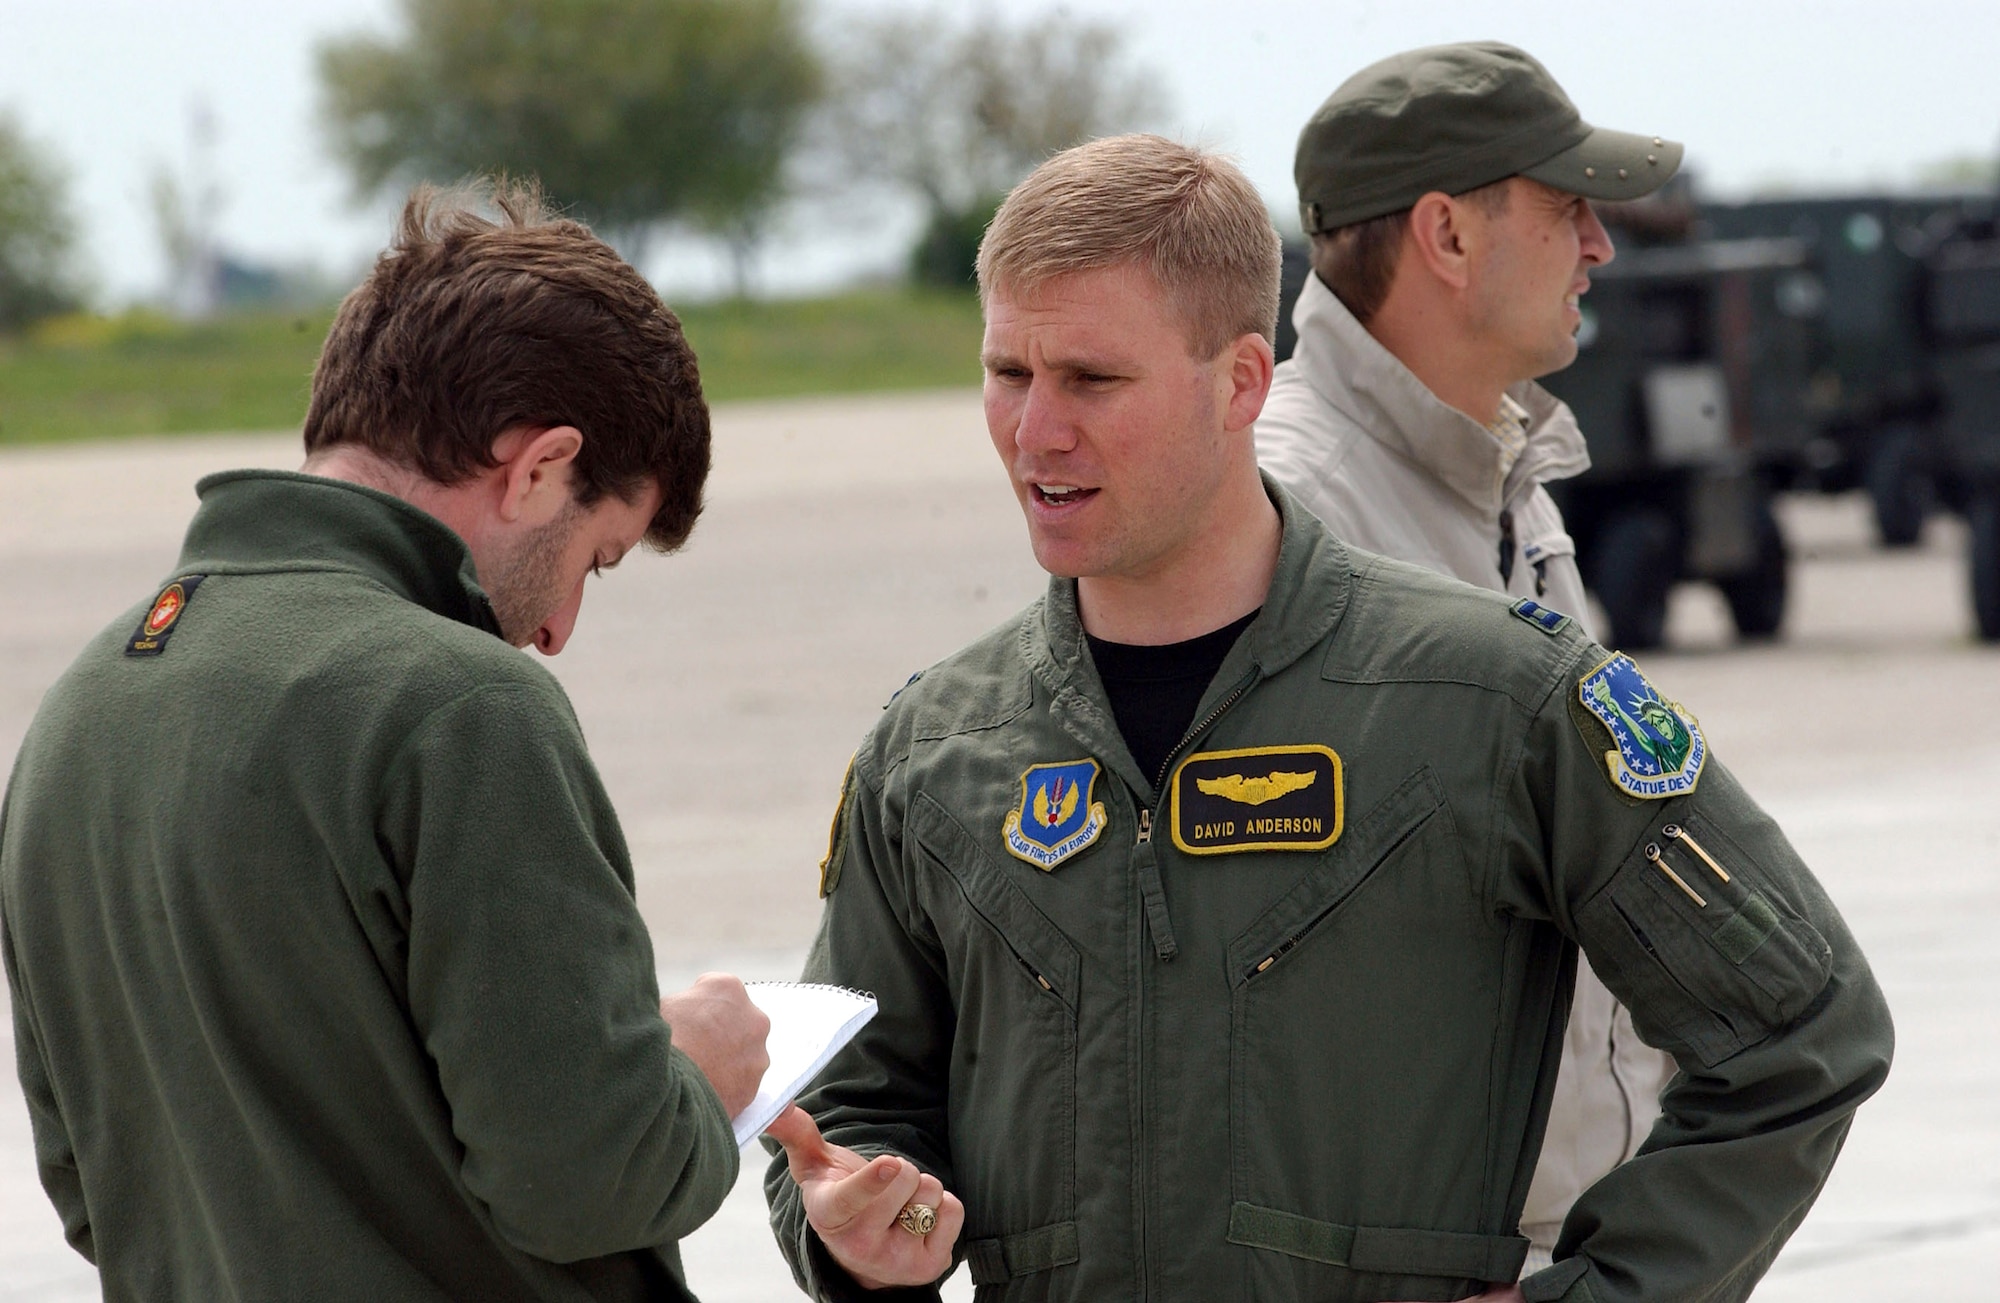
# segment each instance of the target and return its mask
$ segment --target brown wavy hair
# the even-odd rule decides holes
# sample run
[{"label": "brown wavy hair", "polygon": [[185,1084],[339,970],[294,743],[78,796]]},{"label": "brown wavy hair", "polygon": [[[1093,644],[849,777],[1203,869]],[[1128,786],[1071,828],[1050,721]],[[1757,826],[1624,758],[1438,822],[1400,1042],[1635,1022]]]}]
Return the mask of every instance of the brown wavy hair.
[{"label": "brown wavy hair", "polygon": [[645,536],[648,546],[667,552],[683,544],[698,517],[710,461],[710,422],[695,359],[676,316],[641,276],[583,224],[554,214],[536,185],[502,178],[445,189],[422,185],[408,199],[394,241],[337,311],[314,373],[303,438],[308,456],[339,445],[357,445],[441,484],[459,483],[496,464],[492,443],[511,428],[572,425],[584,436],[573,466],[575,499],[587,507],[609,493],[631,503],[654,481],[664,494]]}]

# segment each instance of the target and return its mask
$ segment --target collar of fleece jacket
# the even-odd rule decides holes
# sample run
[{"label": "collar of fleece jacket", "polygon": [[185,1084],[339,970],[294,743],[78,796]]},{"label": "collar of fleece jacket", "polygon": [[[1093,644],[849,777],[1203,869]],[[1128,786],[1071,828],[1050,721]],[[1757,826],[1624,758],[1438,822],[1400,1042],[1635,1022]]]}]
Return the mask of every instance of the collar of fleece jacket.
[{"label": "collar of fleece jacket", "polygon": [[238,470],[209,475],[196,485],[202,503],[189,529],[178,570],[194,573],[215,565],[238,570],[320,568],[352,570],[368,576],[410,601],[443,616],[499,636],[500,629],[464,541],[442,522],[403,500],[357,484],[291,472]]}]

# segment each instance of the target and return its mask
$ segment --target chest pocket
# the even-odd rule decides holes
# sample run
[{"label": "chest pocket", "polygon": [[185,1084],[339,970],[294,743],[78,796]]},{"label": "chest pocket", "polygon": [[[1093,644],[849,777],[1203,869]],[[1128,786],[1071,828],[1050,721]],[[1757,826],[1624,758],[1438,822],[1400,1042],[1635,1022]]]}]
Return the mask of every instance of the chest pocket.
[{"label": "chest pocket", "polygon": [[1578,930],[1602,979],[1625,1001],[1644,1040],[1676,1054],[1689,1054],[1709,1068],[1799,1017],[1832,976],[1832,952],[1823,937],[1763,883],[1756,861],[1721,829],[1695,816],[1688,816],[1686,830],[1667,822],[1655,827],[1606,886],[1576,914]]},{"label": "chest pocket", "polygon": [[1007,876],[1010,870],[982,848],[959,821],[926,793],[913,800],[905,827],[926,868],[923,903],[952,966],[947,976],[958,1022],[950,1073],[949,1131],[958,1192],[967,1207],[966,1249],[976,1283],[991,1284],[1053,1270],[1079,1260],[1075,1216],[1079,955],[1077,949]]},{"label": "chest pocket", "polygon": [[1247,1297],[1450,1299],[1518,1274],[1528,1244],[1517,1236],[1481,1233],[1488,1038],[1465,1032],[1468,995],[1490,1002],[1502,933],[1479,909],[1441,781],[1424,767],[1368,810],[1287,894],[1232,943],[1228,954],[1233,991],[1230,1060],[1231,1211],[1226,1239],[1246,1248]]}]

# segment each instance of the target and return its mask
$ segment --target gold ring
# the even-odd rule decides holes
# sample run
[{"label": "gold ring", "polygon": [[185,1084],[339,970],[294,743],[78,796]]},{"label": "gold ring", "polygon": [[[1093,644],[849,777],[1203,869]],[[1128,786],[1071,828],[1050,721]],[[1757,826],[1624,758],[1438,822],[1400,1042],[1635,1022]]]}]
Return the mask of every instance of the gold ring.
[{"label": "gold ring", "polygon": [[921,1238],[926,1236],[936,1227],[937,1209],[927,1204],[913,1203],[905,1206],[897,1213],[896,1221],[903,1229]]}]

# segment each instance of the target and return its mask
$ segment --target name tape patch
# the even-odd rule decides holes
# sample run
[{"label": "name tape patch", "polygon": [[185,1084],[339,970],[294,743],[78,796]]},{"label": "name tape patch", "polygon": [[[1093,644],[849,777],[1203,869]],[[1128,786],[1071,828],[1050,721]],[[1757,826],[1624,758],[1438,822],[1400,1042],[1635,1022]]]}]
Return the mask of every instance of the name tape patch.
[{"label": "name tape patch", "polygon": [[1170,782],[1172,839],[1183,852],[1199,855],[1255,850],[1280,851],[1316,851],[1332,846],[1342,831],[1344,801],[1342,760],[1332,749],[1312,743],[1204,752],[1183,759]]},{"label": "name tape patch", "polygon": [[167,585],[159,594],[129,641],[124,653],[129,656],[156,656],[163,652],[167,642],[205,576],[189,575],[178,578]]},{"label": "name tape patch", "polygon": [[1608,774],[1614,785],[1634,798],[1665,799],[1694,790],[1706,756],[1706,742],[1696,721],[1676,703],[1664,700],[1628,655],[1617,653],[1588,674],[1578,684],[1582,705],[1603,724],[1614,745],[1604,755]]},{"label": "name tape patch", "polygon": [[1021,804],[1003,820],[1003,836],[1008,853],[1047,872],[1094,843],[1108,822],[1105,807],[1094,800],[1094,785],[1100,769],[1092,758],[1076,761],[1030,766],[1021,777]]}]

